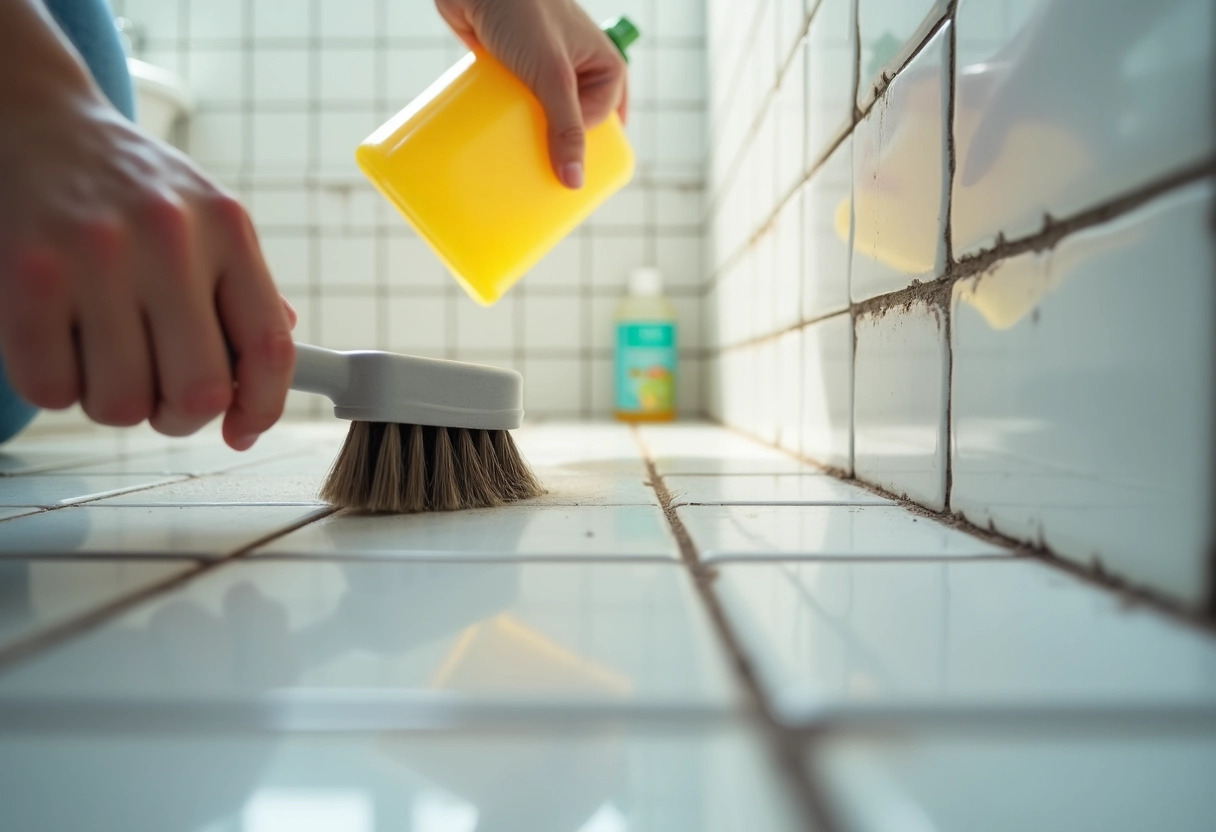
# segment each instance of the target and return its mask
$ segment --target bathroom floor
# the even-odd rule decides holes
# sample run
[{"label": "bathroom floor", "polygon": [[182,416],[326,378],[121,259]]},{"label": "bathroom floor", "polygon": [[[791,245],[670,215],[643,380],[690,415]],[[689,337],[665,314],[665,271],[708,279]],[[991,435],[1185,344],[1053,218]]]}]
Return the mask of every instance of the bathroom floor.
[{"label": "bathroom floor", "polygon": [[540,423],[516,437],[551,492],[539,500],[495,510],[392,518],[335,515],[313,497],[346,425],[282,424],[245,455],[225,450],[214,432],[174,442],[140,430],[32,434],[0,451],[0,800],[6,829],[366,832],[785,830],[1202,830],[1216,813],[1216,638],[1031,558],[944,526],[729,431],[699,423],[631,430],[622,425]]}]

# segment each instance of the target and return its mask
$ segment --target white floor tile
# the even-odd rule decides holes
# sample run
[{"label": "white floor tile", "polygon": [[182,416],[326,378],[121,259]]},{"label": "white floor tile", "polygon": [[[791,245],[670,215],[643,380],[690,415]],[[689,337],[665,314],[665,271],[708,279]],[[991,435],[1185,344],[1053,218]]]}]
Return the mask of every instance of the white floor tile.
[{"label": "white floor tile", "polygon": [[0,560],[0,647],[71,619],[193,568],[194,564],[188,561],[38,561]]},{"label": "white floor tile", "polygon": [[1125,703],[1212,702],[1216,694],[1216,641],[1143,608],[1130,608],[1115,596],[1038,562],[995,559],[986,562],[741,564],[724,567],[715,585],[732,625],[753,661],[765,688],[788,720],[806,719],[823,703]]},{"label": "white floor tile", "polygon": [[719,426],[693,423],[667,426],[647,426],[640,429],[643,440],[659,474],[758,474],[817,473],[818,469],[776,449]]},{"label": "white floor tile", "polygon": [[57,475],[31,475],[0,478],[0,506],[13,507],[43,507],[48,508],[99,499],[120,493],[172,483],[173,479],[157,478],[151,475],[130,475],[61,474]]},{"label": "white floor tile", "polygon": [[792,475],[714,476],[670,476],[663,479],[675,505],[894,505],[893,501],[879,496],[857,486],[826,475]]},{"label": "white floor tile", "polygon": [[649,482],[649,476],[640,472],[632,475],[581,473],[559,468],[537,468],[535,473],[548,492],[540,497],[515,504],[521,506],[579,506],[658,505],[657,495]]},{"label": "white floor tile", "polygon": [[1216,814],[1216,792],[1211,787],[1211,773],[1216,770],[1216,733],[1209,731],[1191,735],[1128,732],[1120,735],[969,734],[961,736],[872,739],[841,737],[808,755],[808,762],[821,777],[836,814],[849,829],[868,832],[891,829],[892,817],[917,817],[926,829],[955,832],[983,829],[992,832],[1099,830],[1106,832],[1139,832],[1146,829],[1206,832]]},{"label": "white floor tile", "polygon": [[264,476],[250,472],[244,475],[222,474],[196,478],[152,489],[105,499],[99,502],[98,506],[151,506],[164,505],[187,506],[196,505],[320,505],[321,501],[317,495],[324,475],[303,474],[294,476],[286,475]]},{"label": "white floor tile", "polygon": [[676,560],[678,551],[662,512],[657,506],[576,506],[540,508],[510,505],[504,507],[464,511],[391,516],[335,515],[301,529],[257,550],[254,555],[282,555],[334,558],[348,557],[443,561],[644,559],[649,560]]},{"label": "white floor tile", "polygon": [[896,506],[728,506],[685,506],[676,510],[704,561],[811,559],[923,559],[1002,556],[1005,550]]},{"label": "white floor tile", "polygon": [[79,698],[115,697],[119,700],[254,697],[266,692],[341,699],[342,695],[454,695],[453,703],[566,702],[583,706],[678,705],[732,708],[737,692],[719,645],[684,569],[669,564],[454,564],[274,562],[240,562],[206,573],[174,593],[159,597],[85,635],[23,663],[0,678],[0,698],[71,694]]},{"label": "white floor tile", "polygon": [[77,555],[91,555],[121,557],[218,558],[323,511],[315,507],[263,506],[138,507],[124,506],[76,506],[9,520],[0,528],[0,557],[71,557]]},{"label": "white floor tile", "polygon": [[[160,832],[165,829],[324,832],[464,832],[487,830],[574,832],[786,832],[805,829],[758,737],[728,731],[682,734],[600,729],[571,736],[556,733],[468,735],[354,734],[108,734],[73,737],[28,735],[0,740],[0,797],[12,828],[30,832],[60,832],[67,829],[121,829],[130,832]],[[55,780],[56,797],[47,795],[48,776]]]}]

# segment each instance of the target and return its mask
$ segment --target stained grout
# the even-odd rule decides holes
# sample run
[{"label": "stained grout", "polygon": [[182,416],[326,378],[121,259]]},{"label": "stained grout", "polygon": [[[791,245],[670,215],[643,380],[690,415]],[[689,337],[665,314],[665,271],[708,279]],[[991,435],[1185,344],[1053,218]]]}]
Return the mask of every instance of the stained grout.
[{"label": "stained grout", "polygon": [[333,514],[335,509],[322,507],[286,527],[274,530],[215,559],[185,558],[154,558],[142,556],[144,560],[160,562],[197,562],[197,567],[169,577],[56,625],[4,646],[0,646],[0,675],[19,663],[99,626],[146,601],[184,586],[199,576],[217,569],[243,557],[258,548]]},{"label": "stained grout", "polygon": [[823,832],[838,832],[839,828],[819,787],[804,774],[801,760],[805,749],[802,743],[779,723],[747,655],[730,625],[712,586],[717,576],[717,568],[703,562],[692,538],[679,516],[643,436],[638,426],[631,426],[633,434],[648,471],[650,481],[680,551],[680,555],[747,696],[747,700],[764,728],[771,748],[790,789],[796,796],[806,820]]}]

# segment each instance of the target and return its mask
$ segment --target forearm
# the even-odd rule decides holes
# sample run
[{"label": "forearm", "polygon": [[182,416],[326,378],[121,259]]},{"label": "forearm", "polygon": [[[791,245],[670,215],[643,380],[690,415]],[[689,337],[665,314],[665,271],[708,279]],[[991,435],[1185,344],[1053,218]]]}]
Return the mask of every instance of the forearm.
[{"label": "forearm", "polygon": [[40,0],[0,0],[0,107],[7,109],[36,104],[52,92],[74,91],[84,95],[97,95],[95,86],[79,54],[63,35]]}]

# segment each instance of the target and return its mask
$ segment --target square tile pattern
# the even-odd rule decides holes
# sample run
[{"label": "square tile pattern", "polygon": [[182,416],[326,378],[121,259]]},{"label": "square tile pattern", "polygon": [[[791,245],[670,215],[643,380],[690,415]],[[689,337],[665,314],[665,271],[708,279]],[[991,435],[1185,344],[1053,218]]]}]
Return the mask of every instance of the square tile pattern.
[{"label": "square tile pattern", "polygon": [[[213,431],[170,443],[145,432],[29,435],[7,445],[0,527],[0,798],[9,821],[23,829],[196,827],[199,816],[255,829],[503,829],[782,830],[816,828],[800,797],[812,781],[838,815],[867,830],[886,799],[959,830],[1007,791],[1022,766],[1076,767],[1108,747],[1096,769],[1131,784],[1142,751],[1169,773],[1136,779],[1138,800],[1192,829],[1210,790],[1186,766],[1206,766],[1213,750],[1204,736],[1044,738],[977,735],[838,732],[806,746],[805,770],[777,763],[771,730],[751,724],[732,655],[724,646],[701,593],[713,593],[767,700],[786,725],[811,723],[823,711],[889,705],[914,715],[918,706],[1124,705],[1162,714],[1216,703],[1216,643],[1208,635],[897,505],[736,433],[710,425],[532,424],[517,442],[551,488],[544,499],[494,510],[400,517],[334,515],[310,497],[341,439],[341,426],[286,422],[267,435],[261,456],[228,458]],[[1054,779],[1037,774],[1026,781],[1044,827],[1092,815],[1052,803]],[[698,586],[682,557],[670,511],[695,556],[714,565],[711,582]],[[960,795],[948,785],[960,776],[977,791]]]}]

